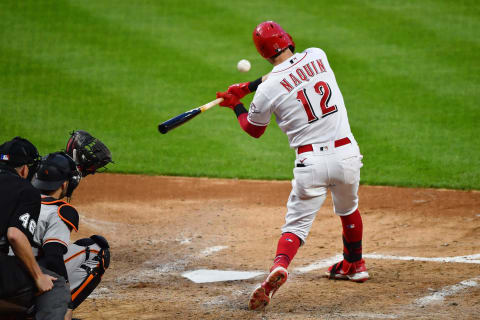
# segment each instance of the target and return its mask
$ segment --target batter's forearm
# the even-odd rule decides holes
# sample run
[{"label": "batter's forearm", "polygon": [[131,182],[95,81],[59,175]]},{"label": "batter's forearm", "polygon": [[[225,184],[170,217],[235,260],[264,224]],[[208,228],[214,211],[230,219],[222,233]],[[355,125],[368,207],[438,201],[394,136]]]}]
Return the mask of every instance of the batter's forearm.
[{"label": "batter's forearm", "polygon": [[16,257],[20,259],[25,266],[28,272],[32,277],[33,279],[37,279],[43,274],[33,254],[32,248],[30,243],[28,239],[23,232],[18,229],[14,227],[10,227],[7,232],[7,237],[9,242]]},{"label": "batter's forearm", "polygon": [[242,129],[251,136],[255,138],[259,138],[265,132],[266,128],[266,126],[257,126],[250,123],[247,118],[248,116],[248,112],[243,105],[244,104],[239,104],[234,107],[234,111],[237,116],[237,119]]}]

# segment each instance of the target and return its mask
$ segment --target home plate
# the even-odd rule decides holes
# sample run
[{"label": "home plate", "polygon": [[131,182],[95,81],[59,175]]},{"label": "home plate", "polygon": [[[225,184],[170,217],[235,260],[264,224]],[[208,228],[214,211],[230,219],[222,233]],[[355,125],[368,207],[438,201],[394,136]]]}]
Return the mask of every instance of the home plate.
[{"label": "home plate", "polygon": [[257,272],[239,271],[217,270],[200,269],[200,270],[191,271],[183,273],[182,276],[196,283],[204,283],[217,282],[239,280],[244,280],[253,278],[258,276],[264,274],[264,272]]}]

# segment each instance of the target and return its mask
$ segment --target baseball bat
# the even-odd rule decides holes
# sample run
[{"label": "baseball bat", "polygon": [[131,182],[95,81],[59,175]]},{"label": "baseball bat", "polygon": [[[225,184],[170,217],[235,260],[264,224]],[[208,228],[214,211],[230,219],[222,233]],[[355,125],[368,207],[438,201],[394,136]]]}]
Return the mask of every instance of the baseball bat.
[{"label": "baseball bat", "polygon": [[209,109],[216,105],[217,105],[223,101],[223,98],[218,98],[201,106],[185,112],[177,116],[165,121],[158,125],[158,130],[163,134],[165,134],[169,131],[183,124]]}]

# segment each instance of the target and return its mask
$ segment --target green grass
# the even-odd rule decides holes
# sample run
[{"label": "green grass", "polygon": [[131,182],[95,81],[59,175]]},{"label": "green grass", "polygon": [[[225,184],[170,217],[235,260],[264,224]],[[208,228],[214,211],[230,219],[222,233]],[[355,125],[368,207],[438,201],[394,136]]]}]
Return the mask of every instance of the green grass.
[{"label": "green grass", "polygon": [[[474,1],[373,1],[277,1],[273,6],[271,1],[167,1],[141,0],[26,1],[6,0],[0,3],[0,142],[19,135],[29,138],[43,154],[63,148],[71,130],[83,129],[102,139],[111,148],[115,162],[109,169],[114,172],[263,179],[291,179],[294,154],[289,148],[287,139],[273,121],[261,139],[253,139],[241,130],[232,112],[223,108],[215,108],[164,136],[157,132],[158,123],[189,109],[214,99],[216,91],[224,90],[231,83],[252,80],[270,70],[271,66],[258,55],[251,41],[251,33],[256,24],[267,19],[275,20],[291,33],[299,50],[316,45],[326,51],[345,100],[352,129],[365,156],[361,183],[469,189],[480,189],[480,139],[478,134],[480,93],[480,6]],[[243,58],[251,60],[252,72],[241,74],[235,70],[236,62]],[[251,97],[243,99],[247,106]]]}]

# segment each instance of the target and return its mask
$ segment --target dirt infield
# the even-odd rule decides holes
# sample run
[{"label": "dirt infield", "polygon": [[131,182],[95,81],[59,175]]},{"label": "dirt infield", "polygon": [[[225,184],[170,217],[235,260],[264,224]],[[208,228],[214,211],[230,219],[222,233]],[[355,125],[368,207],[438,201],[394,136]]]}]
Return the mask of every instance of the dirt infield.
[{"label": "dirt infield", "polygon": [[97,290],[79,307],[74,316],[83,319],[387,319],[480,319],[480,192],[360,186],[360,207],[364,223],[364,253],[371,279],[363,284],[329,280],[323,277],[326,267],[342,249],[340,219],[333,214],[330,195],[318,214],[306,244],[300,250],[290,267],[291,276],[263,313],[247,311],[248,294],[265,278],[263,274],[253,279],[204,283],[196,283],[182,276],[185,272],[203,269],[266,272],[271,265],[284,217],[286,201],[290,191],[290,182],[207,179],[104,174],[86,177],[75,194],[72,202],[81,214],[79,231],[74,239],[98,233],[106,236],[112,246],[112,262]]}]

